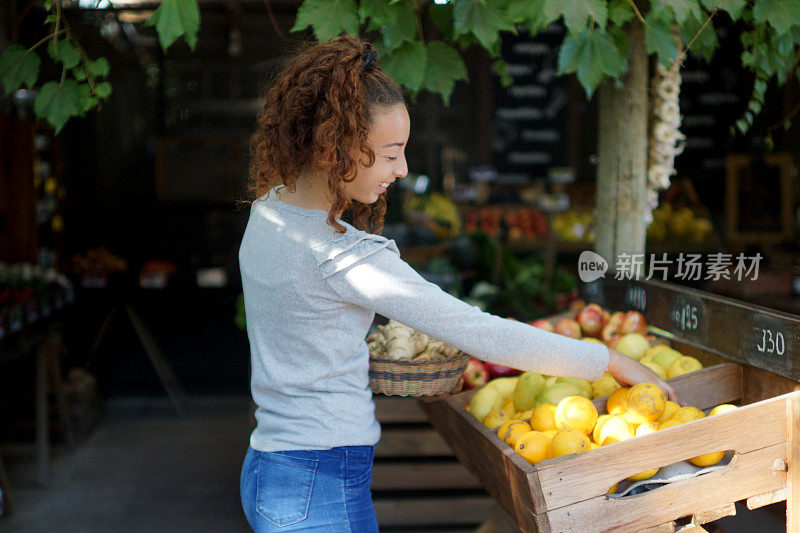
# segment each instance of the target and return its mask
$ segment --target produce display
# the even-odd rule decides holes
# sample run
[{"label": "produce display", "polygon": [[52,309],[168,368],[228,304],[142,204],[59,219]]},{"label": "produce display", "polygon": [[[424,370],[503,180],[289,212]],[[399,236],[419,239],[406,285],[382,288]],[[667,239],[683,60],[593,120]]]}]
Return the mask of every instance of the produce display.
[{"label": "produce display", "polygon": [[27,263],[18,263],[8,264],[0,262],[0,339],[11,333],[19,331],[26,325],[31,325],[72,303],[74,296],[73,287],[65,275],[52,269],[46,269]]},{"label": "produce display", "polygon": [[647,240],[657,242],[672,240],[687,240],[697,243],[707,242],[713,235],[713,224],[706,218],[696,216],[690,208],[686,207],[675,210],[671,203],[665,203],[653,210],[653,219],[647,229]]},{"label": "produce display", "polygon": [[377,327],[377,331],[369,335],[366,340],[371,357],[387,358],[395,360],[430,361],[452,357],[459,354],[459,350],[445,343],[431,338],[424,334],[391,319],[387,325]]},{"label": "produce display", "polygon": [[432,231],[441,239],[455,236],[459,234],[461,229],[461,221],[459,215],[458,209],[451,199],[444,195],[439,193],[432,193],[427,195],[417,196],[413,196],[406,200],[403,205],[403,212],[407,215],[412,212],[421,213],[425,216],[426,222],[426,226]]},{"label": "produce display", "polygon": [[[574,378],[549,376],[491,365],[473,358],[464,373],[465,386],[479,388],[472,397],[467,410],[489,428],[497,431],[498,436],[529,462],[533,463],[572,453],[579,453],[662,429],[705,416],[697,407],[682,407],[668,400],[662,391],[653,383],[641,383],[631,387],[624,387],[608,372],[595,382]],[[596,304],[590,304],[579,310],[574,319],[564,318],[555,323],[542,319],[531,322],[532,326],[588,342],[604,343],[647,366],[664,380],[701,369],[703,365],[696,358],[684,355],[666,344],[652,344],[653,336],[647,334],[647,321],[639,311],[610,313]],[[696,466],[709,466],[720,461],[724,451],[691,459]],[[606,412],[600,414],[592,401],[606,397]],[[630,481],[646,479],[658,472],[657,468],[631,477]],[[718,407],[712,414],[731,407]]]},{"label": "produce display", "polygon": [[[559,378],[527,372],[518,376],[499,378],[490,381],[475,393],[467,407],[468,411],[531,464],[574,453],[580,453],[679,425],[694,420],[727,412],[738,408],[730,404],[716,405],[707,415],[697,407],[680,405],[667,399],[663,391],[653,383],[640,383],[632,387],[623,387],[608,373],[595,383],[572,378]],[[725,450],[690,458],[689,462],[700,467],[712,466],[722,460]],[[663,465],[658,466],[627,478],[632,482],[648,479],[656,474]],[[592,399],[598,398],[606,396],[605,412],[599,412]],[[609,495],[617,490],[615,486],[610,488]]]},{"label": "produce display", "polygon": [[[560,320],[553,325],[550,321],[543,319],[534,320],[529,324],[535,327],[577,339],[605,344],[638,361],[647,366],[663,379],[667,379],[698,370],[702,368],[700,361],[693,357],[684,355],[665,344],[651,345],[655,338],[647,333],[647,321],[641,313],[635,310],[611,313],[596,304],[589,304],[580,309],[574,319],[566,318]],[[465,388],[475,388],[485,385],[493,378],[513,376],[519,374],[519,370],[481,361],[472,357],[463,374]],[[603,397],[613,392],[614,386],[604,376],[601,380],[587,385],[592,389],[596,389],[601,393],[587,396],[591,398]],[[563,381],[572,378],[557,378]]]},{"label": "produce display", "polygon": [[493,207],[472,207],[467,209],[465,213],[465,231],[469,233],[480,230],[489,235],[495,237],[499,236],[503,227],[509,240],[523,239],[543,239],[550,235],[546,216],[540,209],[524,207],[508,208],[495,206]]},{"label": "produce display", "polygon": [[557,237],[561,240],[568,242],[583,242],[587,243],[595,241],[595,215],[590,211],[576,211],[570,210],[553,216],[552,228]]}]

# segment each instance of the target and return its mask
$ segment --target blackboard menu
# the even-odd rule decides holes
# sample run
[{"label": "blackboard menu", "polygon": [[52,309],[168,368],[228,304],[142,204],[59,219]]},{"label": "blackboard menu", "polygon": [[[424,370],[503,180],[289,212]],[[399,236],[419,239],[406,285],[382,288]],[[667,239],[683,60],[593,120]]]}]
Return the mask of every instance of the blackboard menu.
[{"label": "blackboard menu", "polygon": [[738,35],[729,20],[721,16],[715,23],[718,39],[720,44],[710,64],[690,54],[681,69],[680,108],[683,119],[680,130],[686,136],[685,149],[675,160],[677,176],[690,178],[702,201],[713,210],[722,209],[724,198],[720,191],[724,189],[726,171],[725,154],[733,149],[730,143],[743,140],[730,138],[730,127],[743,114],[752,84],[743,73],[740,56],[742,50]]},{"label": "blackboard menu", "polygon": [[502,55],[508,65],[508,73],[513,79],[513,85],[503,88],[498,75],[494,76],[495,103],[493,119],[493,161],[499,172],[497,181],[509,183],[527,183],[538,177],[547,177],[547,168],[566,165],[565,135],[568,94],[565,76],[556,76],[558,51],[565,33],[564,27],[559,24],[553,24],[532,37],[527,30],[521,29],[517,35],[506,33],[502,35]]}]

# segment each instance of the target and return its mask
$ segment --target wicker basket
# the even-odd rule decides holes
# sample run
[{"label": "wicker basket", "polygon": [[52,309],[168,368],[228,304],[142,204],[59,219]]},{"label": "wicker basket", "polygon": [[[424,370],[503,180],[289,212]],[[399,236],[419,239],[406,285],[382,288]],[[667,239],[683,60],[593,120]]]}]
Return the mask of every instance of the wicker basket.
[{"label": "wicker basket", "polygon": [[369,374],[370,389],[375,393],[398,396],[422,396],[442,394],[449,392],[454,388],[467,365],[470,356],[460,351],[459,354],[450,358],[427,361],[394,360],[388,358],[370,357]]}]

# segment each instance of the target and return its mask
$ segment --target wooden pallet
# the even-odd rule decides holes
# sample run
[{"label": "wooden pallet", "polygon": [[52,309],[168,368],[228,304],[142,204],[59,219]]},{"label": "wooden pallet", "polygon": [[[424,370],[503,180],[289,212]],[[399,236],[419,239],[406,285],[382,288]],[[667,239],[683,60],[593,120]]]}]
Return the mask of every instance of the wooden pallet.
[{"label": "wooden pallet", "polygon": [[[652,531],[686,531],[735,512],[734,501],[745,500],[751,509],[788,498],[787,531],[800,531],[797,508],[800,503],[800,439],[797,421],[800,414],[800,391],[762,398],[748,392],[741,365],[728,363],[714,366],[670,380],[683,401],[701,408],[748,399],[753,402],[729,413],[703,419],[580,454],[561,457],[530,465],[495,434],[465,410],[474,392],[470,391],[424,406],[434,427],[441,433],[460,459],[481,481],[488,491],[516,521],[522,531],[549,532]],[[735,456],[724,469],[668,485],[635,496],[615,499],[606,496],[609,487],[633,474],[718,450],[734,450]],[[792,383],[781,383],[783,389],[792,388]]]},{"label": "wooden pallet", "polygon": [[454,456],[452,451],[441,435],[429,425],[427,416],[416,399],[375,395],[376,416],[382,427],[382,437],[376,448],[372,483],[373,499],[381,530],[404,531],[438,529],[445,528],[449,531],[474,531],[484,520],[495,503],[479,482]]}]

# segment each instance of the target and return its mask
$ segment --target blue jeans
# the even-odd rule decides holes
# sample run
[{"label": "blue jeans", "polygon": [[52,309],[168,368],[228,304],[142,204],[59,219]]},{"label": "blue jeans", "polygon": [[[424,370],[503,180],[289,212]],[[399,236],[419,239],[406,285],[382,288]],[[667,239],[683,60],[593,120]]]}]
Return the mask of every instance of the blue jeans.
[{"label": "blue jeans", "polygon": [[241,473],[240,490],[243,509],[248,522],[256,533],[279,531],[305,531],[369,533],[379,531],[370,492],[374,451],[374,446],[352,446],[321,450],[263,452],[248,448]]}]

